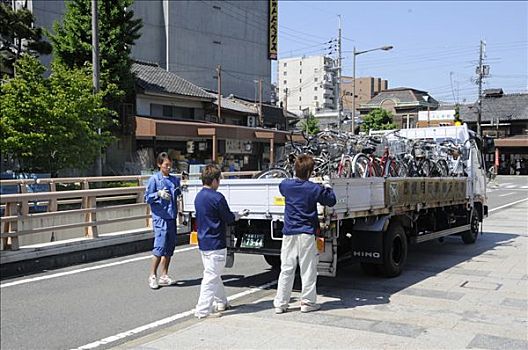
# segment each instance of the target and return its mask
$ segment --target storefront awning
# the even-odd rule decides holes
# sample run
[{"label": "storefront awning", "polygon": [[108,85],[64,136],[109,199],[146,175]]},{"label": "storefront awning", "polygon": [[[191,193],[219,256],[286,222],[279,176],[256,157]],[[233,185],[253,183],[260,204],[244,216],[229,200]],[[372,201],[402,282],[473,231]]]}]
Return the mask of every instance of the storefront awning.
[{"label": "storefront awning", "polygon": [[290,136],[290,132],[286,131],[223,124],[167,120],[135,116],[136,128],[135,134],[137,139],[143,139],[162,138],[166,140],[172,139],[177,140],[184,138],[189,139],[215,135],[217,139],[238,139],[262,142],[266,142],[273,137],[275,143],[283,144],[289,140]]},{"label": "storefront awning", "polygon": [[496,139],[494,140],[495,146],[496,147],[502,148],[511,147],[528,147],[528,135],[518,135],[507,138],[502,138]]}]

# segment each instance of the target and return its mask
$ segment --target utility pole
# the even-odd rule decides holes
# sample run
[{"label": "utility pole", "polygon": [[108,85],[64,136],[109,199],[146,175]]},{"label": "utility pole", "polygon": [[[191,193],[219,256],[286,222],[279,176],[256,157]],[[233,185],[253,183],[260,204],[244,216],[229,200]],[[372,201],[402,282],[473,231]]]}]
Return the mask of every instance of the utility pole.
[{"label": "utility pole", "polygon": [[264,123],[263,119],[262,106],[262,87],[263,89],[262,83],[262,79],[259,79],[258,84],[259,82],[259,106],[258,110],[259,116],[259,123],[260,127],[263,127]]},{"label": "utility pole", "polygon": [[339,134],[341,131],[341,106],[342,102],[341,97],[341,72],[342,60],[341,53],[342,55],[341,34],[341,15],[338,15],[338,51],[337,82],[336,91],[338,119],[338,128]]},{"label": "utility pole", "polygon": [[[97,0],[91,0],[91,8],[92,16],[91,20],[92,30],[92,55],[93,77],[93,87],[94,93],[98,93],[100,89],[99,74],[99,53],[98,30],[98,15]],[[95,170],[96,176],[102,176],[102,159],[101,150],[99,147],[99,151],[96,159]],[[98,127],[98,135],[101,136],[101,129],[102,128]]]},{"label": "utility pole", "polygon": [[284,90],[285,95],[284,96],[284,111],[285,109],[287,113],[288,108],[287,110],[288,102],[288,90],[287,86]]},{"label": "utility pole", "polygon": [[218,96],[218,105],[217,112],[218,122],[221,123],[221,97],[222,99],[221,90],[221,66],[222,65],[218,64],[216,69],[217,73],[218,87],[217,86]]},{"label": "utility pole", "polygon": [[482,80],[484,75],[485,75],[483,63],[483,49],[485,44],[481,39],[480,43],[479,58],[479,65],[477,69],[478,79],[478,102],[479,108],[478,106],[477,128],[477,135],[482,136],[481,124],[482,108]]}]

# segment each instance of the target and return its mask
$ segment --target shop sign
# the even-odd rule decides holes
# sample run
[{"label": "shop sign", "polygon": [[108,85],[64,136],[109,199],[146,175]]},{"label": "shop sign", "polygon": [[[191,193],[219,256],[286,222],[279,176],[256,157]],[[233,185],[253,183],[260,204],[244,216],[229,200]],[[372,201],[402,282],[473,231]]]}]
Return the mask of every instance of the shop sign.
[{"label": "shop sign", "polygon": [[233,139],[226,139],[225,144],[225,152],[229,154],[229,153],[236,154],[251,153],[252,151],[252,141]]},{"label": "shop sign", "polygon": [[436,121],[440,120],[444,121],[447,120],[451,120],[449,121],[455,120],[455,110],[438,110],[436,111],[419,111],[418,114],[418,120],[421,121]]},{"label": "shop sign", "polygon": [[269,0],[269,26],[268,30],[269,38],[269,47],[268,58],[273,60],[277,60],[277,54],[278,24],[278,0]]}]

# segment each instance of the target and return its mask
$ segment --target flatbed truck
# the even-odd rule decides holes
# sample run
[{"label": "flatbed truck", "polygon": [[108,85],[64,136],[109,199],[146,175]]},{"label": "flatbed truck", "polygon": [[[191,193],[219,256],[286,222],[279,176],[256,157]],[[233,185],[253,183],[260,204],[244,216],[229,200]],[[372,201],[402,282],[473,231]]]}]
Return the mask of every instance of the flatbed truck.
[{"label": "flatbed truck", "polygon": [[[318,274],[322,276],[336,276],[339,261],[349,259],[360,263],[362,270],[369,274],[396,277],[403,271],[407,258],[409,245],[459,234],[465,244],[470,244],[476,241],[483,220],[488,214],[485,167],[477,138],[465,127],[438,127],[440,128],[415,129],[420,138],[436,139],[443,138],[455,139],[467,148],[466,156],[467,176],[459,177],[401,177],[335,178],[330,180],[338,201],[334,207],[318,206],[319,228],[317,235],[317,244],[319,252]],[[226,265],[230,267],[234,265],[235,254],[261,254],[272,267],[279,268],[285,200],[279,192],[279,184],[284,179],[222,179],[218,190],[223,193],[232,210],[250,209],[250,214],[226,229],[228,258]],[[194,219],[194,198],[203,186],[199,180],[187,180],[182,182],[183,204],[183,214],[190,225]],[[405,136],[413,138],[412,129],[408,129]],[[311,180],[317,182],[322,180],[315,178]]]}]

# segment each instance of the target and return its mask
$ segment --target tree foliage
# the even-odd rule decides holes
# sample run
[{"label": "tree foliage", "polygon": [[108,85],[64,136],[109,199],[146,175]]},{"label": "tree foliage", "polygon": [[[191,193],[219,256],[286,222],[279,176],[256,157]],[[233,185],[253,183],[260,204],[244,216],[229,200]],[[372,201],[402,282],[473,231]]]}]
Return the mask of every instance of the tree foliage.
[{"label": "tree foliage", "polygon": [[45,54],[50,54],[52,49],[51,45],[43,39],[43,32],[42,28],[33,26],[34,22],[34,17],[31,11],[24,7],[15,10],[9,5],[5,3],[0,3],[0,65],[2,66],[1,73],[6,73],[10,76],[13,76],[13,70],[14,64],[20,57],[24,53],[29,53],[34,55]]},{"label": "tree foliage", "polygon": [[43,74],[46,69],[37,59],[29,55],[23,55],[16,63],[16,77],[1,84],[0,105],[0,144],[3,152],[18,160],[21,171],[44,171],[54,173],[61,169],[70,168],[86,168],[92,164],[102,147],[106,146],[113,140],[108,132],[97,133],[99,128],[105,130],[112,121],[113,112],[103,105],[104,92],[93,93],[90,67],[68,69],[55,61],[52,65],[50,78],[44,78]]},{"label": "tree foliage", "polygon": [[376,108],[371,111],[363,118],[363,122],[361,125],[361,130],[368,133],[371,130],[387,130],[396,129],[397,125],[393,122],[393,118],[392,113],[386,110],[380,108]]},{"label": "tree foliage", "polygon": [[[112,1],[97,1],[98,7],[98,29],[101,81],[101,87],[104,91],[110,84],[114,84],[119,88],[112,94],[108,94],[105,100],[106,105],[117,112],[119,108],[119,104],[132,96],[134,92],[134,77],[131,71],[132,62],[130,56],[131,48],[139,37],[142,26],[142,20],[134,17],[134,13],[130,7],[134,0],[114,0]],[[80,68],[92,60],[91,0],[74,0],[66,2],[66,11],[62,23],[54,22],[54,34],[50,34],[54,52],[55,59],[70,68]]]},{"label": "tree foliage", "polygon": [[318,119],[312,114],[310,112],[310,114],[307,119],[304,120],[299,123],[299,128],[305,132],[309,135],[315,135],[320,131]]}]

